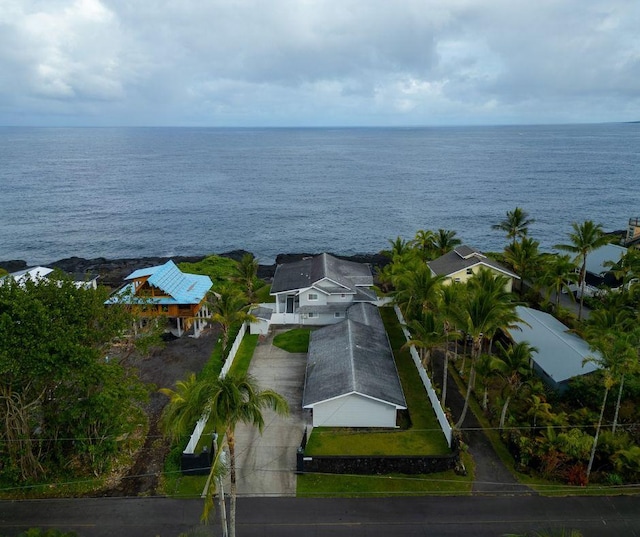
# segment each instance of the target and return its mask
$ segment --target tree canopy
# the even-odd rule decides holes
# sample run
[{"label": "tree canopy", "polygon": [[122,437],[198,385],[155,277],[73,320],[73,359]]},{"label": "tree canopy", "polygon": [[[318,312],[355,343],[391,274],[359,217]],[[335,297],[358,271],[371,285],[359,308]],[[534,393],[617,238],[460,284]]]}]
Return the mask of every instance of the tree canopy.
[{"label": "tree canopy", "polygon": [[128,313],[122,308],[104,308],[107,290],[78,288],[73,282],[63,279],[47,279],[41,281],[18,284],[10,280],[0,286],[0,415],[4,426],[0,431],[0,479],[7,481],[37,481],[46,476],[53,476],[71,471],[75,475],[99,475],[110,467],[112,459],[129,440],[133,431],[147,424],[138,404],[147,394],[141,383],[107,355],[109,344],[128,324]]}]

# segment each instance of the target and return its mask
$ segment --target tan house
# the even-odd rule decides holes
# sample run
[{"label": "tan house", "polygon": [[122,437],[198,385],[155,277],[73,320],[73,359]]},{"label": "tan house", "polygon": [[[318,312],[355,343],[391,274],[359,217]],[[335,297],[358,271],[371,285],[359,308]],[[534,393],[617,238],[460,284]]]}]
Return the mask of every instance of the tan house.
[{"label": "tan house", "polygon": [[124,303],[137,306],[150,317],[162,316],[167,318],[169,330],[175,335],[179,337],[186,333],[198,338],[203,328],[207,325],[210,315],[206,300],[208,291],[212,288],[212,281],[208,276],[183,273],[171,260],[162,265],[140,269],[130,274],[125,279],[130,282],[113,294],[106,304]]},{"label": "tan house", "polygon": [[462,245],[434,260],[427,263],[433,275],[440,275],[446,277],[445,282],[459,282],[464,283],[471,277],[482,269],[487,269],[493,272],[497,275],[499,274],[508,278],[507,291],[511,293],[513,286],[513,280],[520,279],[517,275],[502,265],[489,258],[481,252],[465,245]]},{"label": "tan house", "polygon": [[636,217],[631,219],[630,217],[625,240],[625,246],[629,247],[640,248],[640,218]]}]

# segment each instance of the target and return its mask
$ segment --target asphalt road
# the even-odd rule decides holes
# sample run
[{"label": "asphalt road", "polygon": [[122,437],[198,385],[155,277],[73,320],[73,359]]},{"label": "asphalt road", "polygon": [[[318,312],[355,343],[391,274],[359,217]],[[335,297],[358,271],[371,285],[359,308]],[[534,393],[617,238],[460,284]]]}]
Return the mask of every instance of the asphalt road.
[{"label": "asphalt road", "polygon": [[[502,496],[472,497],[424,497],[363,499],[242,498],[238,500],[237,533],[239,537],[270,536],[346,536],[350,537],[431,536],[500,536],[510,533],[555,528],[580,529],[585,537],[640,536],[640,498],[631,496],[545,498],[537,496]],[[201,500],[179,500],[155,497],[151,498],[114,498],[8,501],[0,502],[0,535],[11,537],[30,527],[53,528],[75,532],[81,537],[129,536],[134,537],[173,537],[197,527],[202,505]],[[220,535],[219,525],[215,522],[210,528],[214,535]]]}]

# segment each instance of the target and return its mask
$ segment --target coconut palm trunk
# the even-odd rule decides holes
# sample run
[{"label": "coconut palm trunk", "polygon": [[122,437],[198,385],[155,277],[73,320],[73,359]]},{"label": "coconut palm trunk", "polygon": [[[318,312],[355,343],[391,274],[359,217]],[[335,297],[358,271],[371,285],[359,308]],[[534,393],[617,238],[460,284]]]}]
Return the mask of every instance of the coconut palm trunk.
[{"label": "coconut palm trunk", "polygon": [[612,427],[612,433],[615,434],[617,428],[617,424],[622,396],[624,385],[625,378],[625,374],[621,374],[620,379],[620,384],[615,408],[615,412]]},{"label": "coconut palm trunk", "polygon": [[443,361],[443,378],[442,383],[441,398],[440,402],[442,407],[444,407],[446,403],[447,388],[448,374],[449,349],[449,325],[445,322],[444,328],[445,338],[444,363]]},{"label": "coconut palm trunk", "polygon": [[607,381],[605,379],[605,391],[600,413],[595,435],[593,442],[589,460],[586,473],[586,478],[588,483],[594,460],[600,432],[601,428],[608,395],[610,389]]},{"label": "coconut palm trunk", "polygon": [[[223,377],[198,379],[192,374],[187,381],[177,383],[178,390],[174,391],[166,389],[160,390],[171,398],[163,413],[163,423],[166,431],[171,433],[174,439],[187,431],[187,426],[191,426],[201,415],[204,410],[209,411],[219,430],[224,430],[229,451],[230,492],[229,527],[229,537],[235,537],[237,486],[235,427],[239,422],[258,428],[261,434],[264,427],[263,409],[271,409],[281,415],[288,415],[288,404],[284,398],[272,390],[260,390],[253,378],[247,374],[235,375],[230,373]],[[207,502],[205,502],[205,510],[203,516],[207,515]]]},{"label": "coconut palm trunk", "polygon": [[455,427],[460,428],[465,420],[468,409],[472,389],[475,382],[475,365],[478,357],[481,351],[482,337],[475,337],[473,342],[472,351],[471,363],[466,393],[462,412],[458,421]]},{"label": "coconut palm trunk", "polygon": [[507,395],[507,396],[503,405],[500,418],[499,427],[499,428],[501,432],[504,428],[505,421],[508,408],[511,398],[511,395]]},{"label": "coconut palm trunk", "polygon": [[235,443],[234,428],[227,428],[226,432],[230,458],[230,497],[229,520],[229,537],[235,537],[236,516],[237,508],[237,477],[236,464]]}]

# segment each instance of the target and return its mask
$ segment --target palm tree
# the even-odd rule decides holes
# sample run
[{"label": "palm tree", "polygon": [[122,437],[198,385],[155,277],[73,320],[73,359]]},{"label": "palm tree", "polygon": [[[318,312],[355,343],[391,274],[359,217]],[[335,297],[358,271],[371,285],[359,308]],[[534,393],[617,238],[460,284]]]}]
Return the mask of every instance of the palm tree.
[{"label": "palm tree", "polygon": [[526,401],[528,409],[526,414],[534,419],[532,425],[534,432],[537,427],[537,422],[539,418],[543,418],[548,421],[553,417],[552,406],[548,403],[543,395],[532,393]]},{"label": "palm tree", "polygon": [[531,346],[528,342],[524,341],[505,348],[498,342],[498,355],[492,357],[492,368],[503,380],[503,389],[504,403],[501,412],[499,426],[500,430],[503,430],[509,403],[512,396],[518,392],[532,373],[532,356],[535,351],[536,353],[538,348]]},{"label": "palm tree", "polygon": [[159,391],[170,398],[169,404],[164,407],[160,423],[163,432],[175,443],[193,428],[195,422],[200,418],[208,404],[208,396],[203,383],[199,381],[194,373],[189,373],[186,379],[177,381],[175,390],[160,387]]},{"label": "palm tree", "polygon": [[525,281],[529,280],[536,272],[540,265],[541,260],[538,248],[539,242],[530,238],[523,237],[521,242],[514,242],[505,248],[505,259],[513,269],[516,274],[520,275],[519,293],[522,297]]},{"label": "palm tree", "polygon": [[597,447],[599,435],[601,429],[604,413],[609,392],[614,383],[613,379],[608,370],[603,371],[603,384],[605,389],[601,408],[591,451],[586,473],[586,479],[589,479],[595,457],[595,454]]},{"label": "palm tree", "polygon": [[396,256],[401,256],[407,253],[411,248],[410,243],[399,236],[395,240],[387,239],[391,246],[391,250],[383,250],[381,253],[393,261]]},{"label": "palm tree", "polygon": [[587,480],[592,468],[602,423],[608,395],[611,389],[616,384],[616,378],[620,378],[622,385],[626,371],[636,372],[638,368],[638,342],[636,334],[627,334],[608,332],[590,342],[590,347],[600,354],[588,358],[602,367],[603,384],[605,389],[600,413],[587,470]]},{"label": "palm tree", "polygon": [[435,235],[433,244],[435,252],[439,257],[445,254],[462,244],[462,241],[456,237],[456,231],[452,230],[447,230],[440,228]]},{"label": "palm tree", "polygon": [[[198,379],[194,373],[190,373],[185,380],[176,381],[176,389],[160,388],[160,392],[167,396],[170,400],[163,410],[160,421],[161,430],[175,443],[188,434],[193,428],[196,421],[203,415],[208,416],[209,396],[206,384]],[[221,458],[222,449],[218,448],[210,471],[204,508],[202,516],[203,520],[208,520],[213,506],[213,497],[216,487],[220,482],[220,478],[226,473],[226,469]],[[219,498],[221,514],[225,512],[224,496],[220,493]],[[228,534],[227,523],[221,515],[224,537]]]},{"label": "palm tree", "polygon": [[399,275],[396,282],[395,300],[403,312],[407,320],[419,316],[420,312],[430,309],[433,309],[438,299],[438,293],[445,276],[437,275],[433,275],[430,268],[424,263],[420,263],[411,270],[407,270]]},{"label": "palm tree", "polygon": [[461,283],[452,282],[450,285],[442,286],[440,292],[440,299],[437,306],[443,317],[443,330],[445,337],[445,348],[441,397],[441,405],[444,407],[446,403],[448,374],[449,348],[449,340],[453,336],[455,346],[454,351],[454,357],[457,358],[457,344],[460,334],[454,323],[454,310],[457,308],[461,293],[462,287]]},{"label": "palm tree", "polygon": [[581,286],[580,304],[579,308],[578,319],[581,320],[583,307],[585,283],[586,283],[586,265],[588,254],[594,250],[608,243],[610,239],[604,233],[600,224],[595,224],[590,219],[580,224],[573,222],[572,224],[573,232],[568,234],[570,243],[556,245],[556,248],[576,254],[576,260],[581,264],[579,281]]},{"label": "palm tree", "polygon": [[569,292],[571,283],[577,283],[579,278],[575,270],[576,266],[568,255],[557,255],[551,257],[549,261],[544,264],[538,283],[546,289],[546,297],[548,301],[554,293],[555,295],[555,307],[557,312],[560,305],[560,297],[562,292],[566,290],[568,295],[573,299],[573,294]]},{"label": "palm tree", "polygon": [[618,262],[612,261],[606,261],[603,265],[610,268],[614,277],[622,282],[621,286],[623,294],[628,291],[632,279],[640,277],[640,250],[631,247],[621,258]]},{"label": "palm tree", "polygon": [[528,212],[518,207],[513,210],[506,213],[506,218],[499,223],[492,226],[492,229],[505,232],[508,240],[511,240],[512,244],[516,243],[518,238],[524,238],[528,233],[528,227],[536,220],[529,218]]},{"label": "palm tree", "polygon": [[446,341],[446,337],[443,332],[441,320],[436,315],[433,311],[422,311],[416,318],[409,321],[407,325],[412,337],[402,347],[407,348],[414,346],[419,349],[420,359],[425,371],[429,372],[431,367],[431,356],[434,349],[443,345]]},{"label": "palm tree", "polygon": [[256,427],[262,432],[264,424],[263,410],[271,409],[281,415],[288,415],[288,404],[284,398],[272,390],[260,390],[253,378],[246,374],[240,375],[229,374],[222,378],[205,378],[200,381],[191,376],[185,386],[178,385],[176,392],[163,388],[162,392],[170,396],[170,401],[165,409],[162,422],[169,432],[180,430],[184,423],[190,422],[193,424],[203,412],[209,412],[216,425],[216,429],[225,434],[229,453],[230,495],[229,524],[229,536],[235,537],[236,501],[237,497],[235,435],[235,428],[240,422]]},{"label": "palm tree", "polygon": [[226,351],[232,326],[247,321],[253,321],[256,319],[247,312],[248,308],[245,297],[237,291],[225,287],[210,303],[211,316],[210,320],[220,325],[222,332],[222,349],[224,354]]},{"label": "palm tree", "polygon": [[496,372],[494,364],[494,357],[488,354],[481,354],[476,364],[476,374],[480,377],[483,388],[483,392],[481,404],[482,409],[486,412],[488,408],[488,397],[490,385],[490,381]]},{"label": "palm tree", "polygon": [[253,378],[247,375],[236,376],[230,374],[225,377],[209,383],[209,407],[212,415],[221,430],[225,432],[229,451],[230,491],[230,506],[229,513],[230,537],[235,537],[236,499],[236,479],[235,429],[238,423],[244,423],[258,428],[261,433],[265,425],[262,410],[271,409],[282,415],[288,415],[288,405],[285,399],[273,390],[260,390]]},{"label": "palm tree", "polygon": [[607,341],[614,339],[618,342],[615,354],[603,357],[606,361],[605,366],[610,368],[619,386],[612,429],[615,434],[626,375],[637,373],[640,368],[640,362],[638,358],[638,350],[640,346],[640,329],[636,328],[636,321],[634,313],[629,309],[611,308],[607,309],[601,308],[593,311],[586,324],[585,331],[585,337],[596,348],[607,346]]},{"label": "palm tree", "polygon": [[468,408],[472,388],[475,382],[475,365],[482,350],[482,343],[485,338],[491,340],[498,329],[511,327],[518,319],[515,309],[515,305],[511,300],[511,294],[504,290],[507,281],[505,277],[499,276],[495,277],[496,282],[490,287],[482,287],[477,281],[481,279],[488,284],[489,280],[481,275],[485,271],[481,271],[467,281],[467,290],[458,308],[452,312],[455,323],[471,340],[471,366],[463,409],[456,427],[460,427],[464,421]]},{"label": "palm tree", "polygon": [[410,244],[415,247],[419,251],[421,259],[425,261],[429,259],[434,249],[434,242],[435,236],[432,230],[418,230],[414,238]]},{"label": "palm tree", "polygon": [[258,261],[251,253],[245,253],[236,266],[236,273],[234,280],[243,285],[246,291],[247,296],[250,302],[253,302],[255,298],[255,283],[257,278],[257,274],[259,266]]}]

